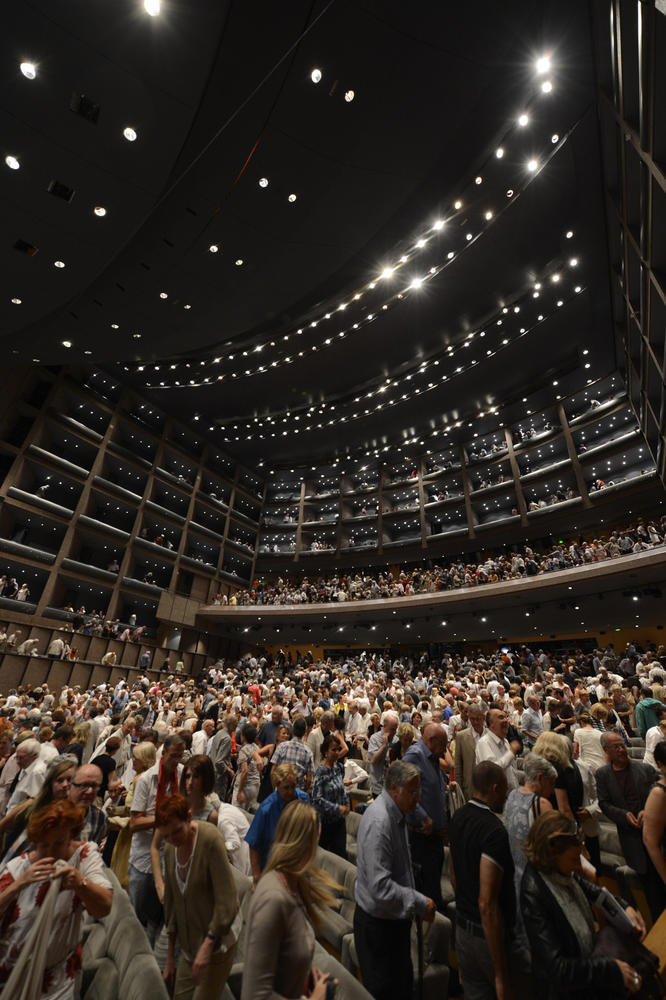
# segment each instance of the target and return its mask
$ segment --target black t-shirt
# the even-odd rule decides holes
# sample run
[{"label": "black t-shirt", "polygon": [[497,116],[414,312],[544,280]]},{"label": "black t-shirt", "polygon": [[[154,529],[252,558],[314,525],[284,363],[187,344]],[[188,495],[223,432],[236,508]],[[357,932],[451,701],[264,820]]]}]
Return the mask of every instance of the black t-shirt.
[{"label": "black t-shirt", "polygon": [[514,867],[507,832],[499,817],[481,802],[471,799],[467,804],[456,811],[450,822],[449,828],[450,848],[456,883],[456,911],[465,918],[476,923],[482,923],[478,904],[480,881],[480,863],[482,855],[488,858],[503,871],[499,897],[500,912],[507,928],[514,927],[516,900],[514,886]]},{"label": "black t-shirt", "polygon": [[[567,791],[570,806],[574,816],[576,818],[578,810],[582,808],[584,792],[582,779],[577,767],[574,762],[571,767],[561,768],[557,765],[558,777],[554,788]],[[558,808],[555,792],[550,800],[554,809]]]},{"label": "black t-shirt", "polygon": [[102,771],[103,778],[101,787],[98,794],[102,799],[106,793],[110,774],[116,769],[117,765],[113,757],[107,754],[101,754],[94,759],[92,763]]}]

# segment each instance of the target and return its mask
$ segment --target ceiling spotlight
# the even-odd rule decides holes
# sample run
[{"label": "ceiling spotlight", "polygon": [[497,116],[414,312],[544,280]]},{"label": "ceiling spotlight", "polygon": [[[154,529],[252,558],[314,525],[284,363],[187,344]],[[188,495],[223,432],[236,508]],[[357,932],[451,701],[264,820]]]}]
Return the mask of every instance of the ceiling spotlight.
[{"label": "ceiling spotlight", "polygon": [[213,253],[217,253],[219,249],[219,245],[213,244],[209,246],[209,252]]},{"label": "ceiling spotlight", "polygon": [[458,200],[454,203],[454,208],[459,211],[462,207],[462,200]]},{"label": "ceiling spotlight", "polygon": [[574,234],[573,231],[569,230],[568,232],[567,230],[566,237],[567,239],[571,239],[572,238]]},{"label": "ceiling spotlight", "polygon": [[60,260],[56,260],[55,262],[54,260],[54,266],[60,269],[64,268],[65,267],[65,263],[64,262]]},{"label": "ceiling spotlight", "polygon": [[510,188],[508,188],[506,194],[507,198],[509,198],[513,197],[514,193],[514,190]]},{"label": "ceiling spotlight", "polygon": [[354,91],[350,89],[345,92],[344,98],[347,103],[351,103],[354,99],[355,95]]},{"label": "ceiling spotlight", "polygon": [[556,133],[551,136],[551,143],[556,145],[559,141],[559,135]]},{"label": "ceiling spotlight", "polygon": [[518,126],[525,127],[529,123],[529,119],[528,114],[524,113],[519,116],[518,121]]},{"label": "ceiling spotlight", "polygon": [[527,168],[529,172],[535,172],[538,167],[538,161],[535,159],[530,159],[527,164]]},{"label": "ceiling spotlight", "polygon": [[154,17],[160,14],[160,10],[161,6],[160,0],[144,0],[144,8],[149,15]]},{"label": "ceiling spotlight", "polygon": [[288,195],[288,200],[291,204],[297,200],[297,195],[294,193],[292,193]]},{"label": "ceiling spotlight", "polygon": [[320,69],[316,68],[312,70],[310,75],[312,82],[316,84],[320,82],[322,78],[322,74]]},{"label": "ceiling spotlight", "polygon": [[421,287],[423,280],[423,278],[419,277],[415,277],[411,282],[409,287],[412,288],[417,288]]},{"label": "ceiling spotlight", "polygon": [[164,292],[160,292],[160,298],[163,299],[167,299],[168,297],[168,293]]},{"label": "ceiling spotlight", "polygon": [[578,264],[578,259],[574,257],[570,259],[569,264],[572,267],[576,267]]},{"label": "ceiling spotlight", "polygon": [[433,225],[433,230],[437,231],[441,230],[444,226],[445,225],[445,221],[441,219],[437,219]]},{"label": "ceiling spotlight", "polygon": [[36,76],[36,67],[34,63],[28,62],[22,62],[20,65],[20,71],[26,78],[30,80],[34,80]]},{"label": "ceiling spotlight", "polygon": [[380,277],[386,279],[390,278],[394,272],[394,269],[390,267],[385,267],[381,273]]},{"label": "ceiling spotlight", "polygon": [[243,259],[240,258],[235,261],[235,265],[238,266],[242,266],[243,264]]},{"label": "ceiling spotlight", "polygon": [[5,162],[8,167],[13,170],[17,170],[20,168],[20,164],[18,160],[15,156],[11,155],[7,155],[5,158]]},{"label": "ceiling spotlight", "polygon": [[123,136],[130,142],[134,142],[137,138],[137,133],[134,128],[128,126],[124,128],[123,132]]},{"label": "ceiling spotlight", "polygon": [[133,339],[141,339],[142,334],[138,332],[136,332],[132,334]]},{"label": "ceiling spotlight", "polygon": [[541,89],[543,93],[548,93],[552,92],[553,88],[553,84],[549,79],[541,83]]},{"label": "ceiling spotlight", "polygon": [[551,60],[549,56],[542,56],[537,60],[535,65],[536,71],[539,75],[543,75],[549,71],[551,67]]},{"label": "ceiling spotlight", "polygon": [[475,181],[476,185],[481,185],[483,179],[482,178],[479,174],[477,177],[476,175]]},{"label": "ceiling spotlight", "polygon": [[103,217],[107,214],[107,210],[103,207],[101,206],[96,206],[93,211],[95,215],[99,217]]},{"label": "ceiling spotlight", "polygon": [[116,323],[112,323],[111,326],[111,328],[116,330],[119,329],[119,325]]},{"label": "ceiling spotlight", "polygon": [[484,216],[487,221],[489,221],[492,219],[493,215],[492,211],[489,210],[485,212],[485,216]]},{"label": "ceiling spotlight", "polygon": [[551,276],[551,281],[555,283],[559,282],[560,280],[560,276],[557,272]]},{"label": "ceiling spotlight", "polygon": [[261,177],[258,182],[260,187],[265,188],[268,186],[269,182],[268,178],[264,177]]},{"label": "ceiling spotlight", "polygon": [[496,150],[495,154],[498,159],[501,159],[504,155],[504,150],[501,146]]},{"label": "ceiling spotlight", "polygon": [[72,346],[72,342],[68,340],[64,340],[63,342],[62,340],[62,345],[66,348],[71,348]]},{"label": "ceiling spotlight", "polygon": [[18,305],[22,304],[22,300],[21,299],[17,297],[13,297],[11,300],[12,304]]}]

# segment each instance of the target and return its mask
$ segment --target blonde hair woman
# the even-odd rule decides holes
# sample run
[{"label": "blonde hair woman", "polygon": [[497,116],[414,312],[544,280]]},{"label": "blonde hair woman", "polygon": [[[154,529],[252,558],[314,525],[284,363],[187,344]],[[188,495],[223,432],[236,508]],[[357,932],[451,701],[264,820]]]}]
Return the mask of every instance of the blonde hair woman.
[{"label": "blonde hair woman", "polygon": [[132,836],[129,826],[129,819],[136,782],[139,775],[153,766],[156,761],[156,749],[154,744],[145,741],[134,747],[132,751],[132,761],[135,772],[135,776],[127,793],[123,815],[115,815],[109,818],[109,826],[121,829],[113,850],[110,867],[124,888],[127,889],[129,885],[129,858]]},{"label": "blonde hair woman", "polygon": [[314,863],[319,838],[319,819],[315,810],[306,802],[297,799],[285,807],[280,818],[268,862],[254,893],[249,910],[241,1000],[267,1000],[278,995],[286,1000],[294,1000],[306,995],[312,1000],[325,1000],[328,976],[312,965],[318,912],[335,899],[326,889],[337,887]]},{"label": "blonde hair woman", "polygon": [[532,751],[553,764],[558,772],[558,776],[555,786],[554,798],[551,798],[551,805],[578,824],[579,819],[578,813],[583,807],[584,790],[581,774],[571,759],[571,745],[568,739],[560,734],[546,731],[539,736]]}]

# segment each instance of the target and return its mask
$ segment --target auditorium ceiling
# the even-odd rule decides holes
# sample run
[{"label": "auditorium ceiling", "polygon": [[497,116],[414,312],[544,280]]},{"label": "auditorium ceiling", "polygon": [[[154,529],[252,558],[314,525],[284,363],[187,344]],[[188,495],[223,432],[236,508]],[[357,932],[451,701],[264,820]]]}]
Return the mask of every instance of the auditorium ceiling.
[{"label": "auditorium ceiling", "polygon": [[317,465],[354,449],[379,458],[400,444],[418,453],[502,421],[556,400],[617,368],[611,317],[590,8],[584,0],[513,0],[509,4],[386,0],[235,0],[117,0],[113,5],[73,0],[9,4],[3,15],[0,190],[2,209],[0,335],[5,363],[98,364],[140,389],[164,410],[189,421],[249,465]]}]

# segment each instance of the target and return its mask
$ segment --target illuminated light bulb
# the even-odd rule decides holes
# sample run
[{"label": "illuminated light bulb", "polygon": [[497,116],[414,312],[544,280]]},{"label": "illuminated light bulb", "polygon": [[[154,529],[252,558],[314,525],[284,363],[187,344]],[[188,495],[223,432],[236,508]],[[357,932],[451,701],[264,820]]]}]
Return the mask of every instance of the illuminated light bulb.
[{"label": "illuminated light bulb", "polygon": [[582,289],[581,286],[577,285],[574,289],[575,293],[580,293]]},{"label": "illuminated light bulb", "polygon": [[60,260],[56,260],[55,262],[54,260],[54,266],[57,268],[61,269],[65,267],[65,263],[64,262]]},{"label": "illuminated light bulb", "polygon": [[30,80],[34,80],[37,72],[35,64],[27,61],[20,64],[20,71],[26,78]]},{"label": "illuminated light bulb", "polygon": [[261,177],[258,182],[260,187],[265,188],[268,186],[269,182],[268,178],[264,177]]},{"label": "illuminated light bulb", "polygon": [[507,189],[506,195],[508,199],[509,198],[513,197],[514,193],[514,190],[512,189]]},{"label": "illuminated light bulb", "polygon": [[492,219],[493,215],[492,211],[489,210],[485,212],[485,216],[484,216],[487,221],[489,221]]},{"label": "illuminated light bulb", "polygon": [[462,203],[463,204],[461,200],[456,200],[455,204],[454,202],[454,208],[459,211],[462,207]]},{"label": "illuminated light bulb", "polygon": [[411,282],[409,287],[412,288],[418,288],[422,285],[423,279],[424,278],[416,277]]},{"label": "illuminated light bulb", "polygon": [[518,125],[525,128],[529,122],[529,118],[526,113],[522,113],[518,119]]},{"label": "illuminated light bulb", "polygon": [[291,204],[297,200],[297,195],[294,193],[292,193],[288,195],[288,200]]},{"label": "illuminated light bulb", "polygon": [[467,241],[471,241],[473,237],[474,236],[470,233],[466,234],[466,239]]},{"label": "illuminated light bulb", "polygon": [[496,158],[501,159],[504,155],[504,148],[500,147],[496,149],[495,154]]},{"label": "illuminated light bulb", "polygon": [[93,210],[95,215],[99,217],[102,217],[106,216],[107,212],[106,208],[99,206],[95,206]]},{"label": "illuminated light bulb", "polygon": [[354,90],[350,89],[345,92],[344,98],[347,103],[351,103],[354,100],[355,94]]},{"label": "illuminated light bulb", "polygon": [[164,292],[160,292],[160,297],[161,299],[165,299],[168,298],[168,293]]},{"label": "illuminated light bulb", "polygon": [[424,247],[426,244],[426,240],[422,238],[417,241],[416,246],[416,247],[420,249]]},{"label": "illuminated light bulb", "polygon": [[128,142],[134,142],[137,138],[137,133],[135,129],[128,126],[123,129],[123,135]]},{"label": "illuminated light bulb", "polygon": [[67,348],[71,348],[72,346],[72,342],[68,340],[64,340],[61,345]]},{"label": "illuminated light bulb", "polygon": [[21,299],[17,297],[13,297],[11,300],[12,304],[18,305],[22,304],[22,300]]},{"label": "illuminated light bulb", "polygon": [[320,82],[322,78],[322,74],[320,69],[316,68],[311,71],[310,77],[312,82],[316,84]]},{"label": "illuminated light bulb", "polygon": [[243,259],[240,258],[235,261],[235,265],[238,266],[242,266],[244,262]]},{"label": "illuminated light bulb", "polygon": [[444,226],[445,225],[445,221],[441,219],[438,219],[433,225],[433,230],[438,231],[440,231]]},{"label": "illuminated light bulb", "polygon": [[555,283],[559,282],[560,278],[560,274],[556,273],[551,276],[551,280],[554,284]]},{"label": "illuminated light bulb", "polygon": [[530,159],[527,164],[527,168],[529,172],[536,172],[538,165],[538,161],[535,159]]},{"label": "illuminated light bulb", "polygon": [[569,264],[572,267],[576,267],[578,264],[578,259],[574,257],[570,259]]},{"label": "illuminated light bulb", "polygon": [[567,230],[566,237],[567,239],[571,239],[572,238],[574,234],[573,231],[569,230],[568,232]]},{"label": "illuminated light bulb", "polygon": [[116,323],[112,323],[111,326],[111,328],[116,330],[119,329],[119,325]]},{"label": "illuminated light bulb", "polygon": [[553,89],[553,85],[550,80],[546,80],[541,84],[541,88],[542,92],[546,94],[551,93]]},{"label": "illuminated light bulb", "polygon": [[8,167],[13,170],[17,170],[21,167],[19,161],[14,155],[7,155],[5,158],[5,162]]},{"label": "illuminated light bulb", "polygon": [[149,15],[154,17],[160,15],[161,5],[160,0],[144,0],[144,8]]},{"label": "illuminated light bulb", "polygon": [[555,132],[551,137],[551,143],[556,145],[559,141],[559,135]]},{"label": "illuminated light bulb", "polygon": [[475,179],[475,183],[476,185],[480,185],[482,183],[483,179],[479,174]]},{"label": "illuminated light bulb", "polygon": [[387,279],[393,275],[394,271],[394,269],[390,267],[386,267],[381,273],[381,278],[386,279]]},{"label": "illuminated light bulb", "polygon": [[536,71],[539,75],[543,75],[549,71],[551,67],[551,61],[550,56],[545,55],[537,59],[535,66]]}]

